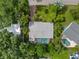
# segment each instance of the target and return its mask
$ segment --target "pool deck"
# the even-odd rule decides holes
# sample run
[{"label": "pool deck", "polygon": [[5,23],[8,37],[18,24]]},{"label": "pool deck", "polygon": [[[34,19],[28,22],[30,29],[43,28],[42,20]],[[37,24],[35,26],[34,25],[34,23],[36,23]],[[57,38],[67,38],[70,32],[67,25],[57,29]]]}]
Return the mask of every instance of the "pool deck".
[{"label": "pool deck", "polygon": [[68,48],[72,48],[76,46],[78,44],[72,40],[71,40],[64,35],[62,38],[62,40],[66,39],[71,43],[69,44],[71,45],[67,46],[62,42],[63,45]]}]

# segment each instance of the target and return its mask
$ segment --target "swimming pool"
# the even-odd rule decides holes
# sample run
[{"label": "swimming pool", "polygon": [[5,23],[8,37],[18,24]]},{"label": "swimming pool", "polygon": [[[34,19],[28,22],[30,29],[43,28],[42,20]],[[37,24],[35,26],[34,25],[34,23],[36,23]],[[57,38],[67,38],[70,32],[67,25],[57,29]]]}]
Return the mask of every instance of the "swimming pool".
[{"label": "swimming pool", "polygon": [[34,40],[38,43],[47,44],[49,43],[49,39],[47,38],[37,38]]},{"label": "swimming pool", "polygon": [[62,39],[63,44],[67,46],[71,45],[70,44],[70,42],[66,39]]}]

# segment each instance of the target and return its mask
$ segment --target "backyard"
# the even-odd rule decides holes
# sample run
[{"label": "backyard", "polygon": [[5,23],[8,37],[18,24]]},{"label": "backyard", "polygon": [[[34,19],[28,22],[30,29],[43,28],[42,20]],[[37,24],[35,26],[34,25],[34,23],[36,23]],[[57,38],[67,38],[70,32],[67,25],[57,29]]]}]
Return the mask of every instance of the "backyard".
[{"label": "backyard", "polygon": [[[68,59],[70,54],[70,52],[74,52],[78,51],[78,48],[71,49],[73,48],[69,49],[68,47],[68,49],[62,46],[61,41],[61,34],[63,30],[63,26],[65,28],[67,26],[72,22],[74,21],[78,23],[79,23],[79,22],[78,18],[76,18],[74,17],[78,15],[74,15],[72,13],[78,12],[76,13],[78,14],[79,12],[79,11],[77,11],[79,7],[77,6],[65,6],[61,8],[60,8],[57,6],[52,5],[50,6],[38,6],[37,9],[35,16],[33,17],[35,21],[40,21],[49,22],[53,22],[54,24],[54,30],[55,28],[54,32],[55,30],[54,35],[54,39],[52,40],[52,44],[54,48],[51,50],[53,50],[52,53],[49,54],[52,59]],[[65,10],[62,9],[65,7]],[[58,10],[58,14],[57,12]],[[74,12],[73,11],[74,9]]]}]

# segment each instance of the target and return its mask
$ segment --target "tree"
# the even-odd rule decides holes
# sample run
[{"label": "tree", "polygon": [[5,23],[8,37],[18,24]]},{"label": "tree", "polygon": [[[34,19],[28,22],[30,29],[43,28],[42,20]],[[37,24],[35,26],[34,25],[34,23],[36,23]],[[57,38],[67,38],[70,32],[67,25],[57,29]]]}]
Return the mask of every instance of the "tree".
[{"label": "tree", "polygon": [[[48,6],[44,7],[46,6],[42,7],[38,7],[36,14],[35,13],[34,18],[36,21],[44,21],[51,22],[54,18],[55,20],[56,12],[56,7],[52,5],[50,6]],[[39,20],[37,20],[37,19],[38,19]]]},{"label": "tree", "polygon": [[37,44],[35,47],[37,56],[40,57],[41,57],[45,54],[45,50],[43,45]]},{"label": "tree", "polygon": [[[27,36],[28,37],[27,35],[28,29],[27,25],[28,27],[28,1],[26,0],[0,0],[0,29],[5,27],[9,27],[11,24],[18,23],[18,21],[21,25],[22,30],[23,34]],[[28,51],[25,50],[28,50],[27,46],[28,48],[28,44],[25,43],[20,41],[18,37],[19,36],[14,36],[13,34],[8,32],[5,30],[2,32],[0,32],[0,59],[21,59],[19,58],[23,59],[27,58],[28,59],[30,58],[28,54],[27,55]],[[25,30],[25,34],[24,32]]]},{"label": "tree", "polygon": [[76,9],[71,9],[70,11],[74,19],[74,20],[78,20],[79,18],[79,11],[76,7]]}]

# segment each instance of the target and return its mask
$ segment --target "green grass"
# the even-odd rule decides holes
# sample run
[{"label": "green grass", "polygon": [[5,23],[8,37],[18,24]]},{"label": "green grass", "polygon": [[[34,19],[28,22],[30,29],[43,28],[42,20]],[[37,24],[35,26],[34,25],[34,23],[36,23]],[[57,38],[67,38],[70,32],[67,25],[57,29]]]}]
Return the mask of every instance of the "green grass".
[{"label": "green grass", "polygon": [[52,59],[69,59],[70,54],[69,56],[70,53],[76,53],[74,52],[79,51],[79,48],[75,47],[77,48],[72,48],[65,50],[64,50],[59,54],[57,54],[55,53]]},{"label": "green grass", "polygon": [[74,20],[72,15],[69,10],[67,10],[64,16],[65,16],[66,20],[63,24],[66,26],[67,26]]},{"label": "green grass", "polygon": [[79,24],[79,21],[78,20],[74,20],[73,16],[72,15],[70,10],[73,9],[77,9],[78,6],[67,6],[67,9],[65,13],[64,14],[64,15],[66,19],[66,20],[63,24],[64,26],[68,26],[72,21],[78,22]]},{"label": "green grass", "polygon": [[50,59],[69,59],[70,54],[69,56],[70,53],[76,53],[74,52],[79,51],[79,48],[77,47],[74,48],[70,48],[65,50],[61,50],[63,51],[59,54],[57,53],[52,54],[54,55],[50,57],[52,58]]},{"label": "green grass", "polygon": [[67,20],[63,23],[66,27],[67,26],[73,21],[77,22],[78,23],[79,23],[79,19],[77,20],[74,19],[72,15],[70,10],[73,9],[77,9],[79,7],[77,6],[70,6],[66,7],[68,8],[65,14],[64,15],[66,19]]},{"label": "green grass", "polygon": [[64,50],[59,54],[54,54],[53,58],[51,59],[69,59],[69,54],[68,50]]}]

